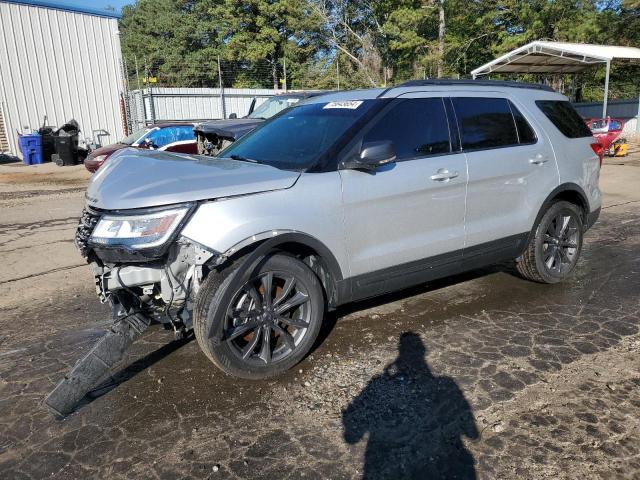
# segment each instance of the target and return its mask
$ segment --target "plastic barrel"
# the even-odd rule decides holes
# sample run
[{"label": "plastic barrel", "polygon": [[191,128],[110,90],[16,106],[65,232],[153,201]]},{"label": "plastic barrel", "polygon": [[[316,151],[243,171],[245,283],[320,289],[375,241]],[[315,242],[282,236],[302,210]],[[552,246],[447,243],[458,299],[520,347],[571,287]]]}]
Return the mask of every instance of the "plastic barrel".
[{"label": "plastic barrel", "polygon": [[28,135],[19,135],[19,147],[23,157],[23,161],[25,165],[43,164],[42,138],[39,134],[32,134]]}]

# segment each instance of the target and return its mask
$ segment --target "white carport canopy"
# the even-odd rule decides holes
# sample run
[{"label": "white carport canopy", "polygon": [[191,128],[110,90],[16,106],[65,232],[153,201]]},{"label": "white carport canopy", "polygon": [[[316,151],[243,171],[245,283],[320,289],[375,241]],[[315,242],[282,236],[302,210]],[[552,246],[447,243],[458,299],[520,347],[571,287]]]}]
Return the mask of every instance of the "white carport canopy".
[{"label": "white carport canopy", "polygon": [[555,74],[578,73],[597,65],[606,64],[606,69],[603,109],[603,117],[606,117],[609,81],[610,67],[612,61],[623,61],[640,63],[640,48],[615,46],[538,41],[534,41],[507,53],[471,71],[473,78],[494,73],[535,73],[540,74],[551,73]]}]

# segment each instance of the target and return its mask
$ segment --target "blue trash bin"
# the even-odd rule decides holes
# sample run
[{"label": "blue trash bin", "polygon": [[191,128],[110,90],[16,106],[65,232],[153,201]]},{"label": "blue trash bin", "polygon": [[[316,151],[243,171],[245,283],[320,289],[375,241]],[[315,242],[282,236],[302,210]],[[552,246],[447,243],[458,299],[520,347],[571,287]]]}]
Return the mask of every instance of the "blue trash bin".
[{"label": "blue trash bin", "polygon": [[38,134],[31,134],[27,135],[19,135],[19,147],[23,157],[23,162],[27,165],[42,164],[43,162],[42,137]]}]

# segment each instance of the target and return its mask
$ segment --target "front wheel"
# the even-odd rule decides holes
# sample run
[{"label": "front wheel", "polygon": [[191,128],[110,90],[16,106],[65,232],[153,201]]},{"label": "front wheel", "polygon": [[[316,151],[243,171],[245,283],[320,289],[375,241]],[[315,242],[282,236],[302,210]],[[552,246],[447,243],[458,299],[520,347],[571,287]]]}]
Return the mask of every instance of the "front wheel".
[{"label": "front wheel", "polygon": [[565,201],[560,201],[551,205],[543,216],[530,240],[526,249],[517,265],[517,269],[522,276],[530,280],[542,283],[557,283],[567,278],[572,272],[578,260],[581,251],[584,231],[581,210],[575,205]]},{"label": "front wheel", "polygon": [[324,294],[318,278],[310,268],[295,257],[276,253],[262,260],[257,267],[246,271],[236,270],[225,275],[212,274],[207,278],[197,296],[194,311],[194,332],[201,349],[216,365],[228,374],[249,379],[259,379],[274,376],[293,367],[309,352],[319,333],[324,314]]}]

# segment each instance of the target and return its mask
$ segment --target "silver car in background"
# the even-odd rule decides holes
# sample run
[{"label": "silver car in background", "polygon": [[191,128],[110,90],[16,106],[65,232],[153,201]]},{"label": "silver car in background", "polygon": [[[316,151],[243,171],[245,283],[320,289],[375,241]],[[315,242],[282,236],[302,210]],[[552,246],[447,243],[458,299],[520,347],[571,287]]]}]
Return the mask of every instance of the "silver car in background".
[{"label": "silver car in background", "polygon": [[99,296],[113,305],[115,319],[135,315],[143,322],[161,322],[179,333],[193,330],[200,346],[213,363],[229,374],[252,379],[273,376],[292,367],[308,353],[317,337],[327,309],[493,263],[514,260],[521,275],[536,282],[556,283],[569,277],[580,255],[584,232],[595,222],[602,204],[598,184],[600,165],[592,135],[566,98],[543,86],[506,81],[413,81],[393,88],[338,92],[308,99],[268,120],[221,152],[219,157],[194,156],[162,152],[120,153],[95,174],[87,192],[85,210],[75,243],[93,267]]}]

